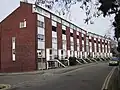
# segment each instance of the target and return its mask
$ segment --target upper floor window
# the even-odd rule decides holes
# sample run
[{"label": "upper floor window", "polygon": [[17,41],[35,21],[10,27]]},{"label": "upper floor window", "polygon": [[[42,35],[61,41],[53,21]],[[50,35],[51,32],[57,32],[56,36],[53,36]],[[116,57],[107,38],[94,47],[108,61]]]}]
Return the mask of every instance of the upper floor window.
[{"label": "upper floor window", "polygon": [[37,22],[38,26],[39,27],[44,28],[44,22],[40,21]]},{"label": "upper floor window", "polygon": [[41,34],[38,34],[38,40],[43,41],[45,41],[45,36]]},{"label": "upper floor window", "polygon": [[25,28],[26,26],[26,20],[24,18],[24,21],[20,22],[19,27],[20,28]]}]

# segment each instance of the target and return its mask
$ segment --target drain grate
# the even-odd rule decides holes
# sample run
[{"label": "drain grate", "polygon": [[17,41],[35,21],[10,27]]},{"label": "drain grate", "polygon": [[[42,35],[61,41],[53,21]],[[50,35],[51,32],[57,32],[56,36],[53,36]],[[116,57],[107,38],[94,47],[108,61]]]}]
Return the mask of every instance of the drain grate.
[{"label": "drain grate", "polygon": [[12,87],[8,84],[0,84],[0,90],[6,90],[11,88]]}]

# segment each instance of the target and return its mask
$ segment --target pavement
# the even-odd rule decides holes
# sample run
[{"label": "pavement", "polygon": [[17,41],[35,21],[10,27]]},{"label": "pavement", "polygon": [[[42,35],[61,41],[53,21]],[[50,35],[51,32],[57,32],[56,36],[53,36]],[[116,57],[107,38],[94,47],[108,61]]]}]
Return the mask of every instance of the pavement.
[{"label": "pavement", "polygon": [[0,76],[9,76],[13,75],[11,76],[16,75],[26,75],[39,74],[51,73],[55,74],[56,73],[57,74],[58,72],[58,74],[70,71],[74,70],[81,67],[85,67],[91,65],[97,64],[98,63],[102,63],[100,62],[97,62],[93,63],[88,63],[80,65],[71,66],[64,68],[48,69],[49,70],[39,70],[27,72],[21,72],[7,73],[0,73]]},{"label": "pavement", "polygon": [[10,74],[5,74],[0,76],[0,83],[3,84],[9,84],[13,87],[9,90],[101,90],[101,88],[103,84],[105,79],[108,74],[112,69],[112,67],[110,67],[109,68],[108,63],[98,62],[100,63],[92,63],[86,64],[75,66],[70,67],[66,68],[53,69],[49,70],[45,70],[44,73],[41,74],[41,71],[29,72],[19,73],[15,74],[15,73]]}]

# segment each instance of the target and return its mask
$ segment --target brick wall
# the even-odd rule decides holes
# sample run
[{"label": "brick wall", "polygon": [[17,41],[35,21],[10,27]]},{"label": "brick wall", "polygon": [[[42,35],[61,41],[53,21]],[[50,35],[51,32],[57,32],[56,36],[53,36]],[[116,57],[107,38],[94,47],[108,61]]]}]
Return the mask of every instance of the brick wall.
[{"label": "brick wall", "polygon": [[62,25],[59,23],[57,23],[57,41],[58,49],[62,49]]},{"label": "brick wall", "polygon": [[[27,71],[36,70],[36,51],[36,28],[37,24],[36,19],[36,14],[32,14],[32,5],[20,2],[20,7],[19,7],[11,14],[4,20],[2,21],[1,26],[2,24],[1,35],[1,72],[12,72]],[[16,47],[15,51],[16,55],[16,59],[14,62],[12,59],[12,37],[16,37]],[[21,21],[25,21],[23,20],[25,19],[27,23],[27,27],[25,28],[19,28],[19,24]]]},{"label": "brick wall", "polygon": [[66,30],[66,34],[67,46],[67,50],[71,50],[70,47],[70,28],[68,26]]},{"label": "brick wall", "polygon": [[76,30],[73,30],[73,36],[74,40],[73,38],[74,42],[74,51],[77,51],[77,37]]}]

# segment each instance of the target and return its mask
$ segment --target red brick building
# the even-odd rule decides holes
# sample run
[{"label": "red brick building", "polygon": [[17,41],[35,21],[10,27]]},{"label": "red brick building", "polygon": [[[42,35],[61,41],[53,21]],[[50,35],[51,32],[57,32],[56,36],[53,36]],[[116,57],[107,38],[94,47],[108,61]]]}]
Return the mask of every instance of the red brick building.
[{"label": "red brick building", "polygon": [[105,39],[101,36],[93,34],[82,29],[69,21],[66,20],[62,18],[50,11],[42,7],[35,5],[23,2],[20,2],[20,6],[8,16],[1,22],[0,23],[0,72],[11,72],[30,71],[40,69],[44,69],[49,68],[50,65],[55,64],[56,67],[59,66],[57,62],[60,62],[56,60],[53,60],[57,58],[62,59],[68,58],[71,56],[79,57],[81,58],[85,57],[86,58],[90,53],[92,57],[94,57],[96,52],[97,52],[96,56],[100,55],[101,56],[105,55],[106,56],[104,57],[112,55],[110,53],[110,41],[107,39]]}]

